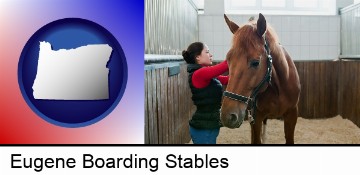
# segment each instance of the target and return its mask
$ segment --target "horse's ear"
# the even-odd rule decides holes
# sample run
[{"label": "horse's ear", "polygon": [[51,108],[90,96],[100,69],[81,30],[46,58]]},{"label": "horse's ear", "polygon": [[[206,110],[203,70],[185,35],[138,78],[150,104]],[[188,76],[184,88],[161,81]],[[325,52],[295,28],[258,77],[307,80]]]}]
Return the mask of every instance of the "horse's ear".
[{"label": "horse's ear", "polygon": [[230,30],[233,34],[238,30],[239,26],[233,22],[229,20],[227,16],[224,14],[224,17],[227,24]]},{"label": "horse's ear", "polygon": [[257,21],[257,33],[260,37],[264,37],[263,36],[266,30],[266,20],[264,16],[260,13],[259,12],[259,17]]}]

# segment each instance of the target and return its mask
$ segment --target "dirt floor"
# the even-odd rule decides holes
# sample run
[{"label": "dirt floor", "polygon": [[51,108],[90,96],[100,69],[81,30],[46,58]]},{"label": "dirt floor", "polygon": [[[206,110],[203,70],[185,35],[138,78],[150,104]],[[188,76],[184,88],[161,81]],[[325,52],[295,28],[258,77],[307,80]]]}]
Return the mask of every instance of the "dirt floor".
[{"label": "dirt floor", "polygon": [[[360,144],[360,128],[355,125],[354,123],[347,119],[343,119],[340,115],[332,118],[326,119],[306,119],[299,117],[298,120],[295,131],[295,144]],[[224,128],[226,127],[221,128],[217,141],[218,144],[250,144],[250,126],[249,122],[245,121],[240,128],[234,129]],[[267,121],[267,130],[266,134],[267,140],[264,144],[281,144],[285,143],[283,124],[283,121],[279,120],[272,119]],[[190,140],[190,144],[192,143]]]}]

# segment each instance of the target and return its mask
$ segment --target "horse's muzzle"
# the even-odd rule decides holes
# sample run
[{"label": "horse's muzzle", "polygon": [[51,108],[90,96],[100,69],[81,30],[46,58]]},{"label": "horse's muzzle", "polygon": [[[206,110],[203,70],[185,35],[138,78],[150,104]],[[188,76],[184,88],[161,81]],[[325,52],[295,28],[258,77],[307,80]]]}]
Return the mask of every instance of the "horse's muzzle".
[{"label": "horse's muzzle", "polygon": [[240,111],[237,115],[237,113],[222,114],[221,115],[222,124],[226,127],[231,128],[239,128],[243,122],[246,114],[245,110],[240,110]]}]

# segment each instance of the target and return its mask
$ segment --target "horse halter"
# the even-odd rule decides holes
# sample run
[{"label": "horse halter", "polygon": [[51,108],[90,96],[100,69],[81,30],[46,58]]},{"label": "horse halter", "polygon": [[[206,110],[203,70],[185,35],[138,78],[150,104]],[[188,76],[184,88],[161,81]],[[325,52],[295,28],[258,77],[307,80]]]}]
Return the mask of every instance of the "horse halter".
[{"label": "horse halter", "polygon": [[272,56],[270,55],[270,51],[265,34],[264,36],[264,40],[265,44],[264,45],[267,57],[267,71],[264,77],[260,83],[257,86],[252,93],[250,97],[247,97],[242,95],[227,91],[224,91],[223,94],[226,97],[230,99],[245,103],[245,104],[249,105],[247,109],[249,110],[247,111],[253,110],[254,115],[251,122],[252,124],[254,123],[256,103],[256,97],[258,93],[261,88],[265,83],[266,82],[270,83],[271,82],[272,66]]}]

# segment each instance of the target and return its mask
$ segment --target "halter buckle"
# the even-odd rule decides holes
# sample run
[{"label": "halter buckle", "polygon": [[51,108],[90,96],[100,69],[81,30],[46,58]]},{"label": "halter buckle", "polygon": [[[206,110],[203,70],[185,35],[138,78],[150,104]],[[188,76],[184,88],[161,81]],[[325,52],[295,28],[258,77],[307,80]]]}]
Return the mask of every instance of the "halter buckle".
[{"label": "halter buckle", "polygon": [[254,124],[254,119],[252,115],[251,114],[251,109],[250,109],[246,111],[249,113],[248,114],[247,117],[248,115],[248,120],[250,124]]}]

